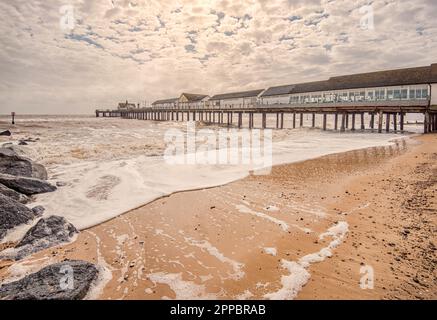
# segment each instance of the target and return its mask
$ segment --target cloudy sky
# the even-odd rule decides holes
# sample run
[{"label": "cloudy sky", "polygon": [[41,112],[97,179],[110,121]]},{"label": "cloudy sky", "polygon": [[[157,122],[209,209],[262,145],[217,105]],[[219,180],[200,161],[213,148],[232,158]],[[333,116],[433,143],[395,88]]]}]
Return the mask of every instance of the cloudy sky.
[{"label": "cloudy sky", "polygon": [[119,101],[150,102],[156,99],[177,97],[181,92],[213,94],[239,90],[264,88],[269,86],[324,79],[330,76],[394,68],[428,65],[437,61],[437,0],[243,0],[76,0],[1,0],[0,5],[0,115],[14,111],[21,113],[61,114],[92,113],[96,107],[114,107]]}]

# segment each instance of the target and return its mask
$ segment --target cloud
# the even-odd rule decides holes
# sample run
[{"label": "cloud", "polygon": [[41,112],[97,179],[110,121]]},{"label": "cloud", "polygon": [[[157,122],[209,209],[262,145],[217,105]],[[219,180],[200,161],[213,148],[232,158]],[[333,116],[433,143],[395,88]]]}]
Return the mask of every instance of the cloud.
[{"label": "cloud", "polygon": [[437,55],[437,3],[432,0],[403,1],[399,0],[375,0],[371,2],[374,15],[374,27],[364,31],[361,26],[362,14],[359,9],[369,4],[369,0],[249,0],[245,1],[229,0],[144,0],[72,0],[75,26],[73,30],[63,30],[60,26],[60,7],[64,4],[58,0],[48,0],[39,2],[22,0],[6,0],[0,2],[0,96],[9,103],[0,105],[0,113],[8,113],[10,108],[21,113],[91,113],[97,107],[114,107],[118,101],[128,100],[138,102],[176,96],[183,91],[203,92],[210,95],[229,91],[254,89],[276,85],[325,79],[330,76],[390,68],[426,65],[432,63]]}]

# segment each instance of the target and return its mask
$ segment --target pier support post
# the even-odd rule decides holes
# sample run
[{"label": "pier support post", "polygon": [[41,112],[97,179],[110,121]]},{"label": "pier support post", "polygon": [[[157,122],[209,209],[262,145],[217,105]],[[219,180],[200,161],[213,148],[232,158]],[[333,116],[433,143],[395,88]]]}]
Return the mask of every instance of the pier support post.
[{"label": "pier support post", "polygon": [[239,112],[238,115],[238,128],[241,129],[242,127],[242,112]]},{"label": "pier support post", "polygon": [[315,113],[312,113],[312,128],[315,128],[315,117],[316,117]]},{"label": "pier support post", "polygon": [[398,126],[397,125],[397,116],[398,116],[396,112],[394,115],[393,113],[394,128],[394,132],[397,133]]},{"label": "pier support post", "polygon": [[387,113],[386,116],[386,132],[389,133],[390,129],[390,122],[391,116],[390,118],[390,113]]},{"label": "pier support post", "polygon": [[297,128],[296,127],[296,114],[294,111],[293,116],[293,129]]},{"label": "pier support post", "polygon": [[378,126],[378,133],[382,133],[383,119],[383,112],[381,111],[379,111]]},{"label": "pier support post", "polygon": [[350,128],[349,127],[349,113],[346,113],[346,129]]},{"label": "pier support post", "polygon": [[372,130],[372,131],[374,130],[375,114],[373,113],[371,113],[370,127]]},{"label": "pier support post", "polygon": [[365,130],[364,115],[364,113],[361,113],[361,130]]},{"label": "pier support post", "polygon": [[303,125],[303,113],[300,113],[300,126],[302,129]]},{"label": "pier support post", "polygon": [[280,127],[280,129],[284,129],[284,112],[281,112]]},{"label": "pier support post", "polygon": [[429,133],[429,126],[430,118],[430,114],[429,112],[425,112],[424,125],[424,134]]},{"label": "pier support post", "polygon": [[338,128],[338,114],[336,111],[334,118],[334,130],[336,130],[337,132]]},{"label": "pier support post", "polygon": [[404,133],[404,127],[405,119],[405,115],[402,111],[400,114],[400,127],[401,133]]},{"label": "pier support post", "polygon": [[352,126],[351,130],[354,131],[355,131],[356,118],[356,114],[354,112],[352,115]]},{"label": "pier support post", "polygon": [[262,128],[265,129],[266,129],[267,125],[267,115],[264,111],[262,114]]},{"label": "pier support post", "polygon": [[342,115],[341,123],[341,127],[340,131],[343,132],[345,132],[346,126],[346,119],[347,115],[348,114],[344,113]]},{"label": "pier support post", "polygon": [[323,115],[323,130],[326,131],[327,129],[327,115],[325,112]]}]

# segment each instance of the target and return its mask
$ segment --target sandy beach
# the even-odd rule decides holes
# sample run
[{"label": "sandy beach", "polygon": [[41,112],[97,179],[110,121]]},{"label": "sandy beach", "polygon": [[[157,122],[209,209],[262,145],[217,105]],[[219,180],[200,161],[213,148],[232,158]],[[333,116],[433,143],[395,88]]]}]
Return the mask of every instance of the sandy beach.
[{"label": "sandy beach", "polygon": [[[437,135],[426,135],[399,141],[391,147],[377,147],[331,155],[298,163],[274,167],[272,173],[266,176],[253,176],[216,188],[178,193],[165,197],[92,228],[82,231],[74,243],[44,251],[17,263],[2,261],[0,267],[0,280],[11,279],[16,275],[39,269],[43,266],[68,259],[82,259],[104,267],[97,285],[87,298],[104,299],[433,299],[437,298],[436,247],[436,203]],[[374,272],[374,289],[361,289],[360,282],[363,276],[363,267]]]}]

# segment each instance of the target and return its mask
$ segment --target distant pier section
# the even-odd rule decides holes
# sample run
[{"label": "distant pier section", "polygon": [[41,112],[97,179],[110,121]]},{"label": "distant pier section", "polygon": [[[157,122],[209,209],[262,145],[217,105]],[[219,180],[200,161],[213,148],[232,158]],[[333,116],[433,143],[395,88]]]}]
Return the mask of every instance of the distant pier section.
[{"label": "distant pier section", "polygon": [[[214,124],[254,129],[256,122],[261,129],[267,128],[267,118],[276,117],[276,129],[295,128],[304,126],[304,117],[311,119],[311,126],[315,128],[316,118],[320,116],[323,130],[327,130],[328,116],[334,124],[334,130],[347,131],[371,129],[376,132],[403,132],[406,114],[424,114],[423,126],[424,133],[437,132],[437,63],[430,66],[376,72],[336,77],[324,81],[287,85],[249,91],[220,94],[212,96],[202,94],[182,93],[179,97],[155,101],[151,107],[142,107],[128,102],[120,103],[116,110],[96,110],[96,117],[115,117],[154,121],[198,121],[208,124]],[[283,125],[286,117],[288,126]]]}]

